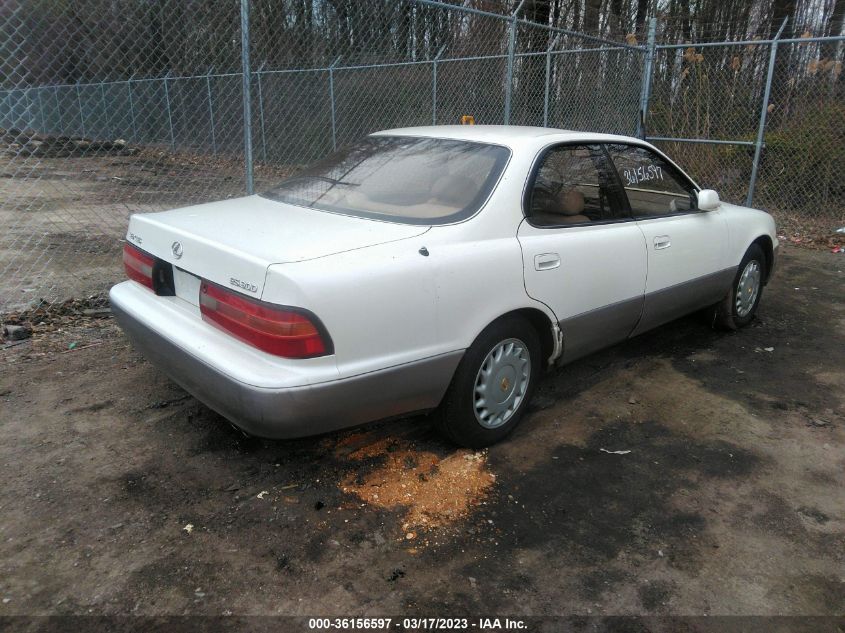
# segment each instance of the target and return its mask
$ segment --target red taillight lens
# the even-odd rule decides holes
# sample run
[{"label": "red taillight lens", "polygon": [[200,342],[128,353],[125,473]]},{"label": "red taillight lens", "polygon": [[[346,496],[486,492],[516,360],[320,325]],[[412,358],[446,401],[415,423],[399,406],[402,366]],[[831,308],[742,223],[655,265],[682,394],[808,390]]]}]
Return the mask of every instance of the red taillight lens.
[{"label": "red taillight lens", "polygon": [[204,281],[200,289],[200,309],[204,319],[246,343],[271,354],[288,358],[307,358],[329,354],[330,345],[316,324],[304,311],[276,306],[239,295]]},{"label": "red taillight lens", "polygon": [[142,284],[150,289],[154,289],[153,280],[153,272],[154,258],[129,244],[125,244],[123,251],[123,260],[126,273],[129,278]]}]

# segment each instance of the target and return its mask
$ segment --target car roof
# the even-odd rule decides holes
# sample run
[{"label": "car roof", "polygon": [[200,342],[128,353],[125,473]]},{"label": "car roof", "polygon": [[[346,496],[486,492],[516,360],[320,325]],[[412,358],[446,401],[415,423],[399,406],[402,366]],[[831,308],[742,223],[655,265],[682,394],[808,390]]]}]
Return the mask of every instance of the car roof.
[{"label": "car roof", "polygon": [[642,144],[643,140],[632,137],[619,135],[528,126],[494,125],[442,125],[399,128],[376,132],[375,135],[394,136],[408,136],[442,138],[499,144],[513,148],[518,146],[543,144],[555,142],[620,142]]},{"label": "car roof", "polygon": [[649,147],[665,158],[690,180],[695,186],[699,187],[693,178],[663,152],[644,140],[629,136],[531,126],[501,125],[440,125],[399,128],[380,131],[371,134],[383,136],[407,136],[452,139],[502,145],[514,150],[536,151],[551,144],[572,142],[595,143],[623,143]]}]

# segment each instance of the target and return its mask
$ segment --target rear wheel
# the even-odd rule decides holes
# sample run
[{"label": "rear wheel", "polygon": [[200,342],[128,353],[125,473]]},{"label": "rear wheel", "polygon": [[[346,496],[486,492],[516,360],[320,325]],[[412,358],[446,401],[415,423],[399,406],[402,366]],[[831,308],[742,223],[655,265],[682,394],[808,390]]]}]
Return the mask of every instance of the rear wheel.
[{"label": "rear wheel", "polygon": [[739,266],[731,288],[721,302],[717,306],[715,323],[726,329],[733,330],[746,326],[754,319],[760,300],[763,288],[763,281],[766,277],[766,259],[760,245],[752,244],[747,251]]},{"label": "rear wheel", "polygon": [[436,413],[437,424],[442,433],[457,444],[472,448],[481,448],[498,442],[515,429],[524,414],[541,370],[541,347],[538,335],[529,322],[517,316],[509,316],[496,321],[483,331],[467,351],[458,368],[442,404]]}]

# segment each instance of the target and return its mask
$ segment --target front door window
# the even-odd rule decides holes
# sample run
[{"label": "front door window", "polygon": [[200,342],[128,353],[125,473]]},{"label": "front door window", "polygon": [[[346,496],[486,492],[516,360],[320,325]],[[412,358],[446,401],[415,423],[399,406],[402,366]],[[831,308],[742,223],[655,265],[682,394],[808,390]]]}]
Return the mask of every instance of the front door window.
[{"label": "front door window", "polygon": [[643,147],[615,144],[611,144],[607,147],[629,202],[633,216],[638,219],[644,219],[694,211],[696,207],[696,193],[694,187],[666,161],[659,155]]}]

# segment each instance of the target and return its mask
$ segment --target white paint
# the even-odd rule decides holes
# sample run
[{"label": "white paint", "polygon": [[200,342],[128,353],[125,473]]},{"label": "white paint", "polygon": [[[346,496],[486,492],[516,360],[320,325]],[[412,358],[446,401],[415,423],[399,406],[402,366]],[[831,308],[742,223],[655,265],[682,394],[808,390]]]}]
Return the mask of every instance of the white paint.
[{"label": "white paint", "polygon": [[[256,286],[254,296],[264,301],[309,309],[323,321],[336,347],[334,356],[303,360],[283,360],[247,346],[201,320],[197,306],[178,297],[158,297],[131,281],[112,289],[122,305],[168,339],[211,366],[241,382],[263,388],[281,388],[320,383],[406,363],[445,352],[465,349],[496,318],[515,309],[536,308],[554,322],[738,264],[751,241],[766,234],[777,244],[773,221],[768,214],[723,203],[717,211],[623,223],[538,230],[523,221],[522,197],[531,166],[544,147],[563,142],[619,142],[654,148],[635,138],[537,128],[493,126],[442,126],[385,131],[379,134],[444,137],[502,144],[512,149],[511,160],[490,199],[474,217],[450,225],[425,227],[358,218],[293,206],[254,196],[131,218],[129,232],[143,239],[142,249],[171,262],[174,239],[183,243],[179,267],[232,289],[233,278]],[[551,270],[535,271],[535,255],[558,253],[561,264]],[[654,250],[653,237],[671,236],[671,248]],[[418,253],[424,245],[429,256]]]},{"label": "white paint", "polygon": [[728,268],[730,264],[727,259],[728,230],[724,215],[719,211],[694,212],[665,217],[656,217],[638,221],[637,224],[644,234],[648,260],[648,272],[646,286],[647,294]]},{"label": "white paint", "polygon": [[[537,228],[524,221],[517,232],[522,245],[526,288],[529,295],[548,304],[561,321],[577,315],[643,295],[647,276],[646,251],[642,232],[633,221],[603,225],[588,225],[557,228]],[[561,259],[560,267],[553,270],[536,270],[533,261],[536,253],[559,252]]]}]

